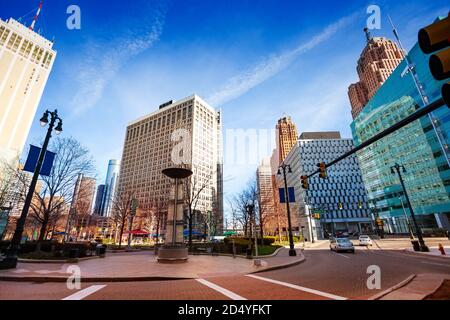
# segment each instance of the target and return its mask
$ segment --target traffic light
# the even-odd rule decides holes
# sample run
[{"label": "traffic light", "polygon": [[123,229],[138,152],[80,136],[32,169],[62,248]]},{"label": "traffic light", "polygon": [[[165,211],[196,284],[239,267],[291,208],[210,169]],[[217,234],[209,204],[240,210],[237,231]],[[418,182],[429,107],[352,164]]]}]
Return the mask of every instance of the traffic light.
[{"label": "traffic light", "polygon": [[307,189],[309,188],[308,177],[306,175],[302,175],[301,177],[301,181],[302,187],[303,189]]},{"label": "traffic light", "polygon": [[342,202],[338,202],[338,207],[341,211],[343,208],[343,203]]},{"label": "traffic light", "polygon": [[362,202],[360,201],[358,201],[358,208],[361,209],[362,209],[363,205],[362,207]]},{"label": "traffic light", "polygon": [[[446,18],[439,20],[428,26],[419,30],[418,37],[419,46],[424,53],[429,54],[434,53],[430,56],[429,65],[431,73],[436,80],[444,80],[450,78],[450,11],[449,14]],[[448,81],[442,86],[442,97],[447,106],[450,107],[450,82]]]},{"label": "traffic light", "polygon": [[317,166],[319,169],[319,177],[323,179],[326,179],[327,176],[326,171],[326,164],[323,162],[319,163],[318,162]]}]

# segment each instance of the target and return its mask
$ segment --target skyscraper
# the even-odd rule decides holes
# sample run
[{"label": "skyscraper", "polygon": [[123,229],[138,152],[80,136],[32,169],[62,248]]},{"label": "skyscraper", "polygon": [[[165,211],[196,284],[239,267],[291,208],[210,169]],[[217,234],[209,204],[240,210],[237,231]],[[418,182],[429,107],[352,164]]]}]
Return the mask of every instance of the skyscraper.
[{"label": "skyscraper", "polygon": [[295,144],[298,137],[296,125],[292,122],[291,118],[288,116],[282,118],[278,120],[276,127],[277,133],[276,131],[277,139],[277,149],[279,153],[279,162],[281,163],[285,158]]},{"label": "skyscraper", "polygon": [[[450,229],[450,169],[429,117],[422,117],[358,152],[359,163],[372,207],[384,222],[384,231],[388,233],[408,233],[408,217],[410,213],[398,176],[391,173],[391,167],[398,163],[405,166],[406,171],[402,175],[418,225],[422,228],[424,233],[431,232],[438,228]],[[422,106],[422,99],[414,83],[409,76],[401,76],[406,67],[406,61],[402,61],[400,65],[391,75],[368,102],[365,108],[354,120],[351,125],[353,137],[356,145],[360,144],[415,112]],[[408,54],[409,59],[413,62],[418,76],[430,101],[434,101],[441,97],[441,88],[444,82],[435,80],[429,70],[429,56],[423,54],[417,43]],[[443,145],[450,145],[450,110],[444,106],[433,112],[436,127],[444,134]]]},{"label": "skyscraper", "polygon": [[97,215],[101,215],[103,204],[103,200],[105,188],[105,186],[106,185],[102,184],[97,187],[97,190],[95,198],[94,210],[93,213]]},{"label": "skyscraper", "polygon": [[82,174],[79,174],[77,181],[75,185],[73,197],[72,198],[71,209],[76,209],[77,214],[85,215],[89,215],[92,213],[92,209],[95,191],[96,181],[94,178],[87,177]]},{"label": "skyscraper", "polygon": [[0,19],[0,138],[0,159],[13,165],[18,159],[22,151],[45,86],[57,53],[52,49],[53,43],[10,17],[6,22]]},{"label": "skyscraper", "polygon": [[257,170],[256,174],[257,178],[258,198],[260,218],[261,223],[262,227],[264,233],[267,234],[266,225],[269,232],[277,228],[277,222],[275,214],[274,192],[272,182],[272,172],[270,164],[270,158],[264,158],[261,163]]},{"label": "skyscraper", "polygon": [[353,119],[357,116],[383,83],[395,69],[402,60],[402,52],[394,42],[388,39],[381,37],[372,37],[367,28],[365,29],[367,42],[361,54],[357,64],[357,71],[360,81],[349,86],[348,93],[351,105]]},{"label": "skyscraper", "polygon": [[220,234],[223,227],[222,156],[221,114],[210,106],[196,94],[178,101],[170,101],[161,105],[157,111],[131,122],[127,127],[122,158],[117,193],[120,198],[129,193],[138,200],[139,208],[144,211],[150,210],[159,203],[167,201],[172,181],[161,173],[166,167],[179,166],[178,157],[182,157],[184,165],[192,168],[193,174],[190,178],[194,190],[198,190],[198,198],[196,210],[206,217],[212,215],[214,219],[214,229],[216,234]]},{"label": "skyscraper", "polygon": [[111,215],[111,211],[113,206],[113,200],[116,189],[116,185],[120,169],[120,161],[113,159],[109,160],[107,173],[104,187],[103,196],[100,215],[108,217]]}]

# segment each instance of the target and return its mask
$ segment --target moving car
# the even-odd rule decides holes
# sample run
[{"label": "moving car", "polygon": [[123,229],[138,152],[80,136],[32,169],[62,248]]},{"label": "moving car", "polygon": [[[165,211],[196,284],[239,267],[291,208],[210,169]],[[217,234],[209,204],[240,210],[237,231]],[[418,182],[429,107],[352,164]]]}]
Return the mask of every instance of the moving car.
[{"label": "moving car", "polygon": [[342,251],[355,253],[355,249],[351,241],[347,238],[333,238],[331,239],[330,240],[330,250],[333,250],[337,252],[341,252]]},{"label": "moving car", "polygon": [[362,246],[371,246],[373,245],[372,242],[371,238],[367,235],[361,235],[359,238],[359,245]]}]

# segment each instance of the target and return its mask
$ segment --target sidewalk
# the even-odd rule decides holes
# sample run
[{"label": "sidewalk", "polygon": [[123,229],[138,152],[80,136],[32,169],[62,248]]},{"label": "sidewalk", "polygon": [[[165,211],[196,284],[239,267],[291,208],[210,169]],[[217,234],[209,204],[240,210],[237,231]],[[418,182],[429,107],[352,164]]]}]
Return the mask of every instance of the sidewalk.
[{"label": "sidewalk", "polygon": [[82,281],[88,282],[107,281],[142,281],[172,279],[183,279],[240,274],[245,274],[286,267],[295,264],[300,263],[305,259],[300,249],[296,249],[297,257],[289,257],[287,248],[281,248],[276,255],[269,257],[257,257],[262,262],[260,266],[254,266],[254,260],[239,257],[196,255],[189,255],[189,262],[177,264],[166,264],[158,263],[156,257],[152,251],[131,252],[124,254],[109,254],[104,258],[81,261],[77,264],[61,263],[19,263],[17,269],[9,270],[0,270],[0,280],[48,282],[56,282],[65,281],[79,267]]},{"label": "sidewalk", "polygon": [[418,254],[432,256],[438,256],[444,258],[450,258],[450,246],[445,246],[444,249],[444,253],[445,251],[446,255],[442,255],[440,251],[439,251],[437,247],[435,248],[428,248],[431,250],[428,252],[419,252],[415,251],[411,248],[404,249],[408,252],[412,252]]},{"label": "sidewalk", "polygon": [[436,292],[441,286],[444,280],[450,280],[450,275],[446,274],[419,274],[410,281],[403,286],[384,295],[377,299],[382,300],[423,300],[428,296]]}]

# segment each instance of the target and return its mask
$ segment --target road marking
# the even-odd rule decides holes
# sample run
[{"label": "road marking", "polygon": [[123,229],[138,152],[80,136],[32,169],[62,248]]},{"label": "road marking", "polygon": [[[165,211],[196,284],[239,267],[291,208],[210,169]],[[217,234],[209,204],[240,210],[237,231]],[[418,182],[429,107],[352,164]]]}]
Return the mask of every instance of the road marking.
[{"label": "road marking", "polygon": [[285,282],[280,281],[262,277],[251,274],[247,274],[246,276],[261,280],[288,287],[298,290],[306,292],[325,297],[336,300],[347,300],[347,298],[340,296],[324,292],[317,290],[304,287]]},{"label": "road marking", "polygon": [[438,265],[443,266],[450,267],[450,265],[448,264],[435,263],[431,262],[426,262],[422,261],[421,263],[434,265]]},{"label": "road marking", "polygon": [[234,293],[234,292],[228,290],[215,284],[204,279],[194,279],[196,280],[206,286],[207,286],[212,289],[217,291],[222,294],[234,300],[247,300],[247,299]]},{"label": "road marking", "polygon": [[336,252],[336,254],[345,258],[349,259],[351,258],[347,256]]},{"label": "road marking", "polygon": [[106,286],[107,285],[93,285],[89,287],[88,287],[73,294],[61,300],[81,300],[86,297],[100,290]]}]

